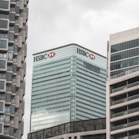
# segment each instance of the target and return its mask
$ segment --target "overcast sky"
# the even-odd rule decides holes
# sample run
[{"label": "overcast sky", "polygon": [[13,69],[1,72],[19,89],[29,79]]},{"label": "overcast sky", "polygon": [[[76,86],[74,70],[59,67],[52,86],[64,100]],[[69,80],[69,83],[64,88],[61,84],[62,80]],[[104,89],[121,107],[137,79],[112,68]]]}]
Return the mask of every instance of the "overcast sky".
[{"label": "overcast sky", "polygon": [[25,103],[26,103],[24,121],[25,121],[24,128],[25,136],[24,134],[23,139],[27,139],[27,135],[25,135],[29,132],[30,110],[31,89],[32,63],[32,54],[38,52],[71,43],[76,43],[103,55],[106,56],[107,44],[107,40],[109,39],[109,35],[114,33],[139,26],[139,0],[30,0],[29,3],[28,37],[28,55],[26,60],[27,62],[26,88]]}]

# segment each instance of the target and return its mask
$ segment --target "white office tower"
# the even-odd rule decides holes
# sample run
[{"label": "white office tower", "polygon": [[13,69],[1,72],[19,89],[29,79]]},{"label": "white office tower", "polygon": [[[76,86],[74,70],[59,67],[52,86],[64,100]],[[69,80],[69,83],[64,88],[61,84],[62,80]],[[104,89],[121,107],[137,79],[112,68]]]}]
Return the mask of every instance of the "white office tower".
[{"label": "white office tower", "polygon": [[136,28],[110,35],[110,40],[108,46],[108,70],[107,93],[107,139],[135,139],[139,138],[139,28]]}]

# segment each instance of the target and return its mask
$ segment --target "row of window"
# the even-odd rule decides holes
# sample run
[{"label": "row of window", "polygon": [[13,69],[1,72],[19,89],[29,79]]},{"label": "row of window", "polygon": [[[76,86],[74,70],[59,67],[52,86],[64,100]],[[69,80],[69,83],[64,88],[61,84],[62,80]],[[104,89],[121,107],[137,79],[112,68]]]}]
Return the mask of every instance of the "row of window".
[{"label": "row of window", "polygon": [[10,40],[10,41],[14,41],[14,33],[8,32],[10,33],[0,33],[0,38],[6,38]]},{"label": "row of window", "polygon": [[8,81],[12,81],[12,73],[0,73],[0,79],[7,79]]},{"label": "row of window", "polygon": [[83,67],[85,67],[85,68],[94,72],[96,72],[100,74],[100,68],[93,65],[89,63],[85,62],[83,62]]},{"label": "row of window", "polygon": [[10,116],[8,115],[0,115],[0,122],[4,122],[9,123],[10,121]]},{"label": "row of window", "polygon": [[111,70],[114,70],[123,68],[132,66],[137,65],[139,65],[139,56],[138,58],[134,58],[122,61],[116,62],[111,64]]},{"label": "row of window", "polygon": [[122,43],[116,44],[111,46],[111,53],[120,51],[132,48],[139,46],[139,39],[135,39],[137,40],[134,40]]},{"label": "row of window", "polygon": [[14,17],[16,17],[14,13],[8,13],[4,14],[0,13],[0,18],[9,19],[11,21],[15,21],[16,18]]},{"label": "row of window", "polygon": [[137,49],[126,50],[128,51],[121,52],[114,54],[111,55],[111,61],[114,61],[123,59],[135,56],[139,55],[139,48],[135,48]]},{"label": "row of window", "polygon": [[7,58],[10,60],[13,60],[13,53],[0,53],[0,58],[8,59]]},{"label": "row of window", "polygon": [[115,78],[123,76],[134,72],[139,71],[139,67],[134,67],[132,68],[124,69],[123,71],[123,69],[118,71],[112,72],[111,72],[110,76],[112,77],[110,78]]},{"label": "row of window", "polygon": [[17,70],[17,65],[13,64],[11,64],[7,66],[7,70],[10,71],[16,72]]}]

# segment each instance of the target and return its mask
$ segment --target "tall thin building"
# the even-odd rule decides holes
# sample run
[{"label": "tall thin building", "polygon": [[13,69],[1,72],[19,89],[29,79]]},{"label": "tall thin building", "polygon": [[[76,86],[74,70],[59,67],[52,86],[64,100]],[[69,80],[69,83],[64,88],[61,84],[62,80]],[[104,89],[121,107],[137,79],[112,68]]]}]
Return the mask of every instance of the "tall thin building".
[{"label": "tall thin building", "polygon": [[27,25],[26,25],[28,18],[28,7],[27,9],[28,0],[0,0],[0,139],[20,139],[23,134],[23,129],[24,125],[23,118],[22,118],[24,114],[24,102],[23,98],[25,91],[25,83],[24,78],[26,71],[26,65],[25,61],[27,45],[26,46],[27,30]]},{"label": "tall thin building", "polygon": [[108,71],[107,92],[107,139],[135,139],[139,138],[139,27],[137,28],[136,28],[121,32],[110,35],[110,39],[108,47]]},{"label": "tall thin building", "polygon": [[33,68],[32,91],[31,114],[31,132],[46,128],[51,127],[68,122],[81,120],[85,120],[105,117],[105,101],[106,67],[106,59],[105,57],[83,47],[79,45],[75,44],[70,44],[64,46],[34,54]]}]

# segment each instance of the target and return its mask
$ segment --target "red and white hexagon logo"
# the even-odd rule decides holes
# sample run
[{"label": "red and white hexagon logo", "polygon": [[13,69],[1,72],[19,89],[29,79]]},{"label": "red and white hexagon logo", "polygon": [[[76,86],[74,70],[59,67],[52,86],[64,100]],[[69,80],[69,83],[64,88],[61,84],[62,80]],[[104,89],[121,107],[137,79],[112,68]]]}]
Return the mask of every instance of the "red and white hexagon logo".
[{"label": "red and white hexagon logo", "polygon": [[96,57],[92,54],[89,55],[90,59],[94,60],[95,58]]},{"label": "red and white hexagon logo", "polygon": [[51,58],[55,56],[55,52],[50,52],[48,55],[49,58]]}]

